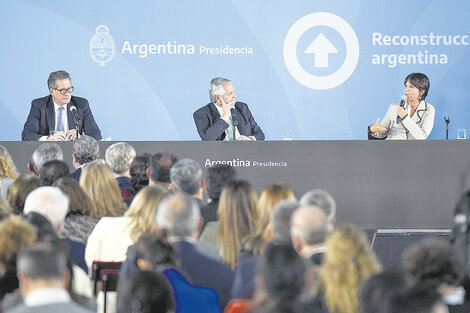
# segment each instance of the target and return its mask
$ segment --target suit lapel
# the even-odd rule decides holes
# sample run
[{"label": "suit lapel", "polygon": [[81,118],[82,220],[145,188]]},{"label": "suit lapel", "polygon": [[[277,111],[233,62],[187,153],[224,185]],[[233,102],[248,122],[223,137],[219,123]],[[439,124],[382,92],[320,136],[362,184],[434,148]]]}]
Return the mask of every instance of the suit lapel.
[{"label": "suit lapel", "polygon": [[[212,124],[220,118],[220,115],[214,103],[210,103],[209,105],[209,109],[212,117],[212,121],[211,122]],[[224,140],[226,135],[224,131],[221,136],[220,136],[218,140]]]},{"label": "suit lapel", "polygon": [[55,114],[54,105],[53,101],[52,96],[49,96],[46,106],[46,118],[49,130],[49,131],[54,130],[55,130]]}]

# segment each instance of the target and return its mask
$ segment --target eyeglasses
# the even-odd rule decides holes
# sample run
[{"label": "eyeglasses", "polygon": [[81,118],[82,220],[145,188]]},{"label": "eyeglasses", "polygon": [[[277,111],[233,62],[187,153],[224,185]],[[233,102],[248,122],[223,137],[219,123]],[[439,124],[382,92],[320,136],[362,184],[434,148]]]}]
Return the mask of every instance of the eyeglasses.
[{"label": "eyeglasses", "polygon": [[66,89],[54,89],[59,92],[60,92],[61,95],[67,95],[65,94],[70,93],[71,95],[72,91],[73,93],[74,87],[72,86]]}]

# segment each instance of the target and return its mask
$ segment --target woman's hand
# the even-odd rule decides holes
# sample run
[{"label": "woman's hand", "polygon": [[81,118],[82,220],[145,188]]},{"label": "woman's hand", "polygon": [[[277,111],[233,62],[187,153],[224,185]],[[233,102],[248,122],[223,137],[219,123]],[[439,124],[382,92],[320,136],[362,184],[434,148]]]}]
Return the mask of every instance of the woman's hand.
[{"label": "woman's hand", "polygon": [[370,127],[370,132],[373,133],[385,133],[387,131],[386,128],[384,128],[382,123],[379,123],[380,119],[378,117],[377,120],[374,124],[373,123]]},{"label": "woman's hand", "polygon": [[402,107],[400,105],[397,109],[397,115],[401,118],[403,119],[407,114],[406,110]]}]

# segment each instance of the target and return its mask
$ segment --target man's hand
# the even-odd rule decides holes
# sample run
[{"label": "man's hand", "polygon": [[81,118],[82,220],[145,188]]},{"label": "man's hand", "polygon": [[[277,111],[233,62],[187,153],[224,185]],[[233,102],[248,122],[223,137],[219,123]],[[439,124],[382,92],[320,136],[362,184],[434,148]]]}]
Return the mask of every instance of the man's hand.
[{"label": "man's hand", "polygon": [[47,138],[47,141],[63,141],[67,140],[67,134],[63,131],[58,131],[51,135]]},{"label": "man's hand", "polygon": [[227,120],[231,115],[230,109],[235,103],[235,101],[234,101],[227,103],[224,100],[222,96],[219,96],[220,101],[222,105],[223,113],[221,116],[222,119]]},{"label": "man's hand", "polygon": [[253,141],[253,139],[249,137],[243,135],[239,135],[241,136],[237,137],[237,140],[249,141]]},{"label": "man's hand", "polygon": [[[73,141],[77,139],[77,136],[76,129],[72,129],[66,132],[67,141],[68,140]],[[79,139],[79,136],[78,137]]]},{"label": "man's hand", "polygon": [[384,128],[382,123],[379,123],[380,119],[378,117],[377,120],[374,124],[370,126],[370,132],[373,133],[385,133],[386,131],[386,129]]}]

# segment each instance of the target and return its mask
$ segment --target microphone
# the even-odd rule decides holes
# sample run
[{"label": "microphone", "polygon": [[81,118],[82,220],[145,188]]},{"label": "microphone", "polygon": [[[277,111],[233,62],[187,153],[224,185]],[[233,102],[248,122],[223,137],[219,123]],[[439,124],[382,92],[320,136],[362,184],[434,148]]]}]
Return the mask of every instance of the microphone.
[{"label": "microphone", "polygon": [[[401,96],[400,107],[404,108],[405,106],[406,97],[407,96],[403,95]],[[397,123],[400,123],[401,121],[401,119],[399,115],[397,115]]]},{"label": "microphone", "polygon": [[78,114],[77,109],[73,104],[69,109],[72,113],[75,125],[76,133],[77,133],[77,137],[78,139],[79,129],[79,122],[80,120]]}]

